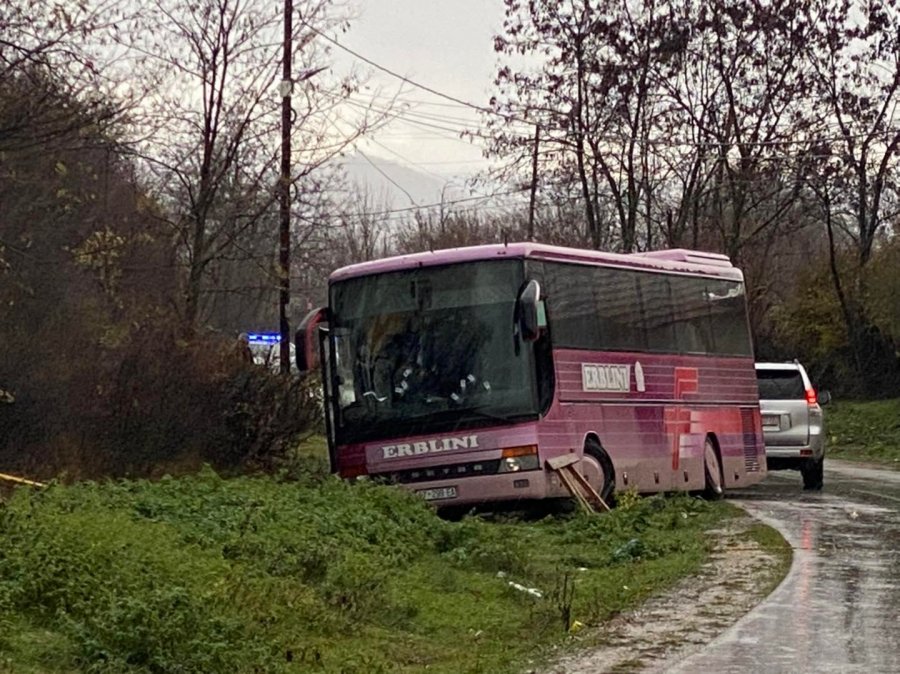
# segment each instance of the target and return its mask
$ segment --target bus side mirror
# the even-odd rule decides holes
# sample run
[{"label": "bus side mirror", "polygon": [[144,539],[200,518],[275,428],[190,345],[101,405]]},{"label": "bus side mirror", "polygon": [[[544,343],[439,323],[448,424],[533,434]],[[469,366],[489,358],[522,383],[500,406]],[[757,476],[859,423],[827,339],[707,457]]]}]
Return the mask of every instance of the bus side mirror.
[{"label": "bus side mirror", "polygon": [[296,365],[300,373],[305,373],[319,368],[320,364],[319,354],[318,333],[319,326],[327,322],[327,311],[324,307],[310,311],[301,321],[295,334],[295,353]]},{"label": "bus side mirror", "polygon": [[522,339],[531,342],[536,341],[540,336],[542,328],[546,326],[546,318],[544,314],[544,306],[540,296],[540,284],[534,280],[529,280],[519,295],[518,304],[519,325]]}]

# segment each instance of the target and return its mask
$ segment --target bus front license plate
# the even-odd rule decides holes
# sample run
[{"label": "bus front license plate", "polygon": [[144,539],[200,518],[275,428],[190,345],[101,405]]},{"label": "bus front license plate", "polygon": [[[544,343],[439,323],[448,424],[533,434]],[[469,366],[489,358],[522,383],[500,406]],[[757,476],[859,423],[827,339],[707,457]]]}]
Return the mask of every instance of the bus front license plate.
[{"label": "bus front license plate", "polygon": [[440,488],[429,488],[431,489],[418,490],[417,493],[427,501],[451,499],[457,497],[457,487],[442,487]]}]

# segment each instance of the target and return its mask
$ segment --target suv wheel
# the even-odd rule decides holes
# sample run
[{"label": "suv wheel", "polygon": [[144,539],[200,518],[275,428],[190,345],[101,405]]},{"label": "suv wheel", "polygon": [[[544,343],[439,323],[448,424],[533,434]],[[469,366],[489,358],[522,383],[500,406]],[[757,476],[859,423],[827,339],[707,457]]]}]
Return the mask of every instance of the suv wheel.
[{"label": "suv wheel", "polygon": [[824,458],[819,459],[811,459],[801,466],[801,472],[803,483],[804,490],[821,490],[823,486],[823,474]]}]

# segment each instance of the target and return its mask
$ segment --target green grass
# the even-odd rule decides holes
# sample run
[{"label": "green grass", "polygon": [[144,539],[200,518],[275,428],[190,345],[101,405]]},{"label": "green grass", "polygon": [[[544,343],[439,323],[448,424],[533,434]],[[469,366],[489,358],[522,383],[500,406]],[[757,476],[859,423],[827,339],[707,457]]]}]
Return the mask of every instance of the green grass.
[{"label": "green grass", "polygon": [[862,402],[844,401],[835,402],[826,407],[826,427],[828,438],[828,456],[841,459],[880,463],[900,468],[900,398],[887,400]]},{"label": "green grass", "polygon": [[[567,627],[573,620],[595,625],[698,569],[708,552],[707,530],[733,514],[730,507],[683,496],[640,499],[607,515],[574,515],[527,522],[512,518],[441,521],[420,499],[395,488],[307,475],[298,481],[260,477],[222,478],[208,469],[195,476],[156,482],[128,481],[53,487],[40,492],[21,490],[0,506],[0,672],[419,672],[513,672],[567,640]],[[514,588],[509,582],[540,590],[540,598]]]}]

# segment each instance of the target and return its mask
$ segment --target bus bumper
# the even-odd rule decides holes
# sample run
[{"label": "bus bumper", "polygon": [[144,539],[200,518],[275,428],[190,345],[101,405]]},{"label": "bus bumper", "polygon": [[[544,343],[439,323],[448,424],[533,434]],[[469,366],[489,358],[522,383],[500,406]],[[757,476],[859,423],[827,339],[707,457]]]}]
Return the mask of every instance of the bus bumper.
[{"label": "bus bumper", "polygon": [[572,496],[557,476],[544,470],[531,470],[518,472],[440,480],[400,485],[437,506],[463,505],[493,502],[503,502],[567,497]]}]

